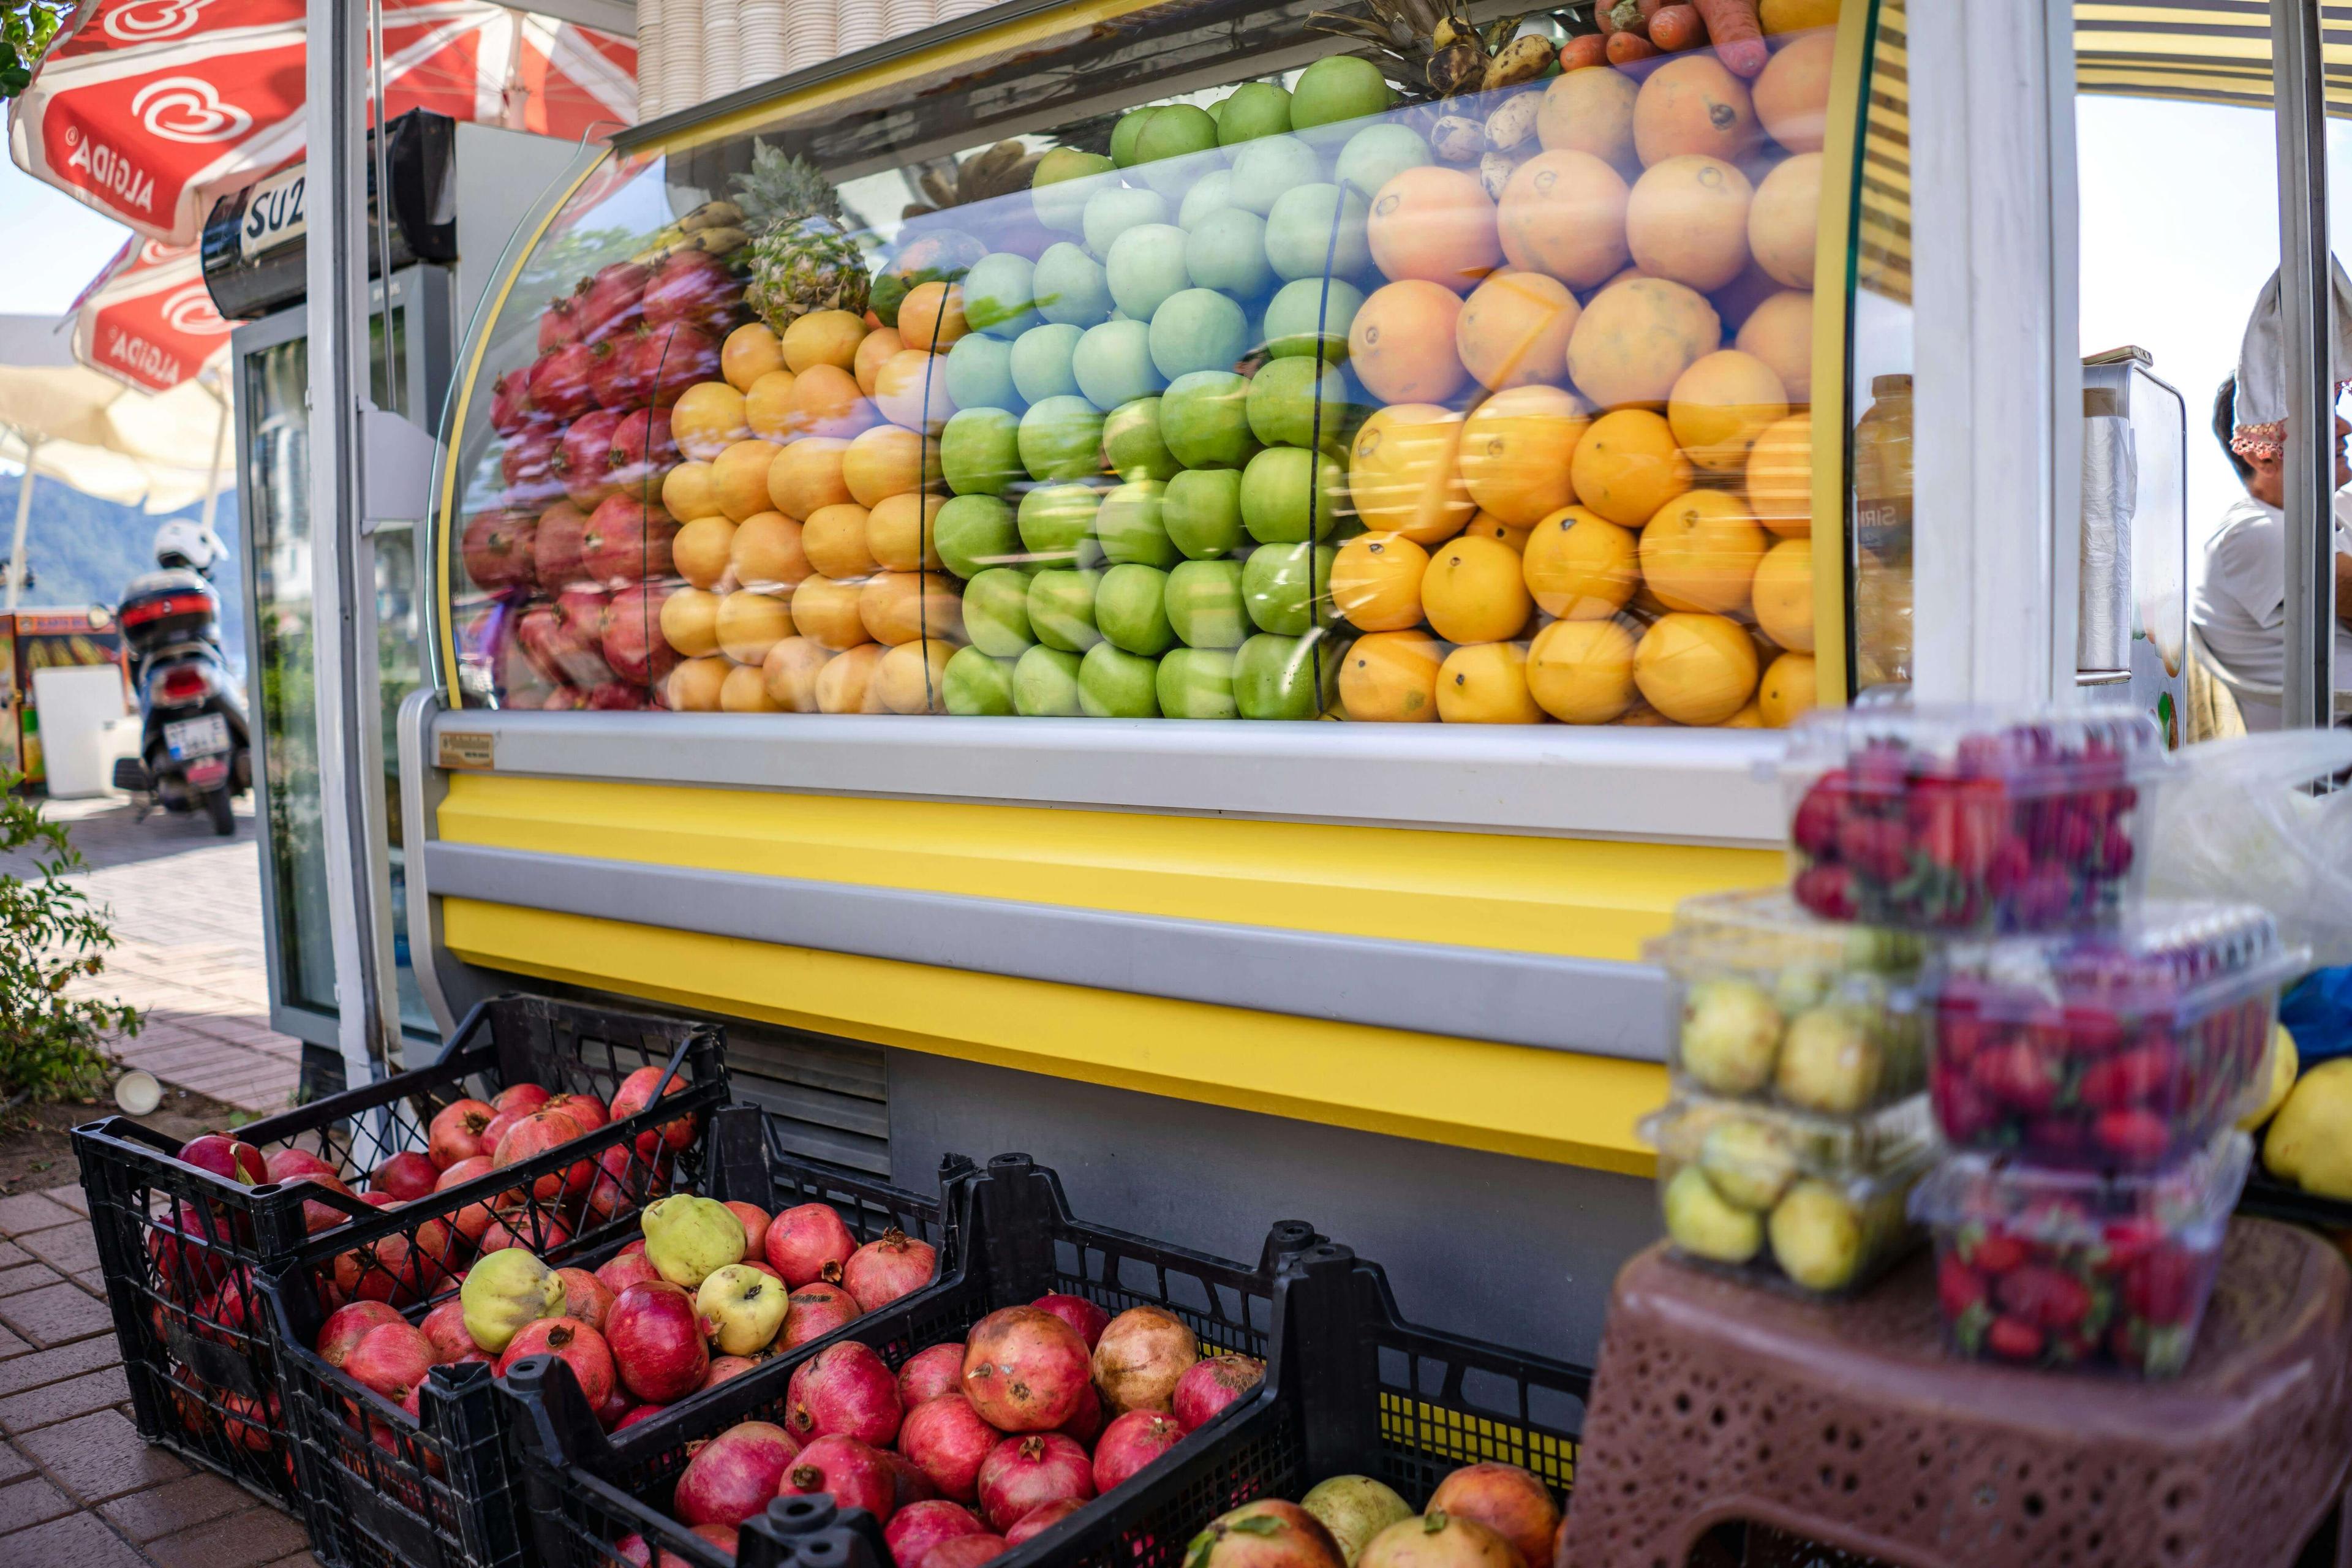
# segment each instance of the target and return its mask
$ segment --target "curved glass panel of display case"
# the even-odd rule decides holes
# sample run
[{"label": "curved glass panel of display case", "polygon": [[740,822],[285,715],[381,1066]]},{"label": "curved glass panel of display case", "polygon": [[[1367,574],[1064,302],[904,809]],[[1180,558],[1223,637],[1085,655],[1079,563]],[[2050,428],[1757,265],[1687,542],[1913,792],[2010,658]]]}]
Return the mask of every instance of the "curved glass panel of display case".
[{"label": "curved glass panel of display case", "polygon": [[1815,673],[1814,271],[1832,208],[1833,289],[1848,286],[1851,177],[1823,171],[1834,82],[1853,124],[1864,75],[1857,23],[1779,34],[1727,61],[1708,48],[1514,79],[1507,26],[1477,44],[1472,90],[1433,94],[1464,58],[1356,58],[1295,11],[1178,6],[847,107],[811,91],[604,163],[555,214],[486,332],[458,437],[446,550],[455,687],[466,706],[1586,725],[1779,726],[1848,677]]}]

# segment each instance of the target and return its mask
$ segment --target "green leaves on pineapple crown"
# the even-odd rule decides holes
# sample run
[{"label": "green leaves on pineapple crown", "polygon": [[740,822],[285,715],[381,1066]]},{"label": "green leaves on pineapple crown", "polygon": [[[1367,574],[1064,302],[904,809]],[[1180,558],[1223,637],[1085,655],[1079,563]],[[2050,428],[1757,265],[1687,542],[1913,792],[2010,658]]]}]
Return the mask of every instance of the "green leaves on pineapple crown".
[{"label": "green leaves on pineapple crown", "polygon": [[782,153],[770,143],[754,139],[751,169],[731,178],[747,215],[772,226],[807,216],[824,216],[845,225],[848,221],[836,191],[814,164],[800,156]]}]

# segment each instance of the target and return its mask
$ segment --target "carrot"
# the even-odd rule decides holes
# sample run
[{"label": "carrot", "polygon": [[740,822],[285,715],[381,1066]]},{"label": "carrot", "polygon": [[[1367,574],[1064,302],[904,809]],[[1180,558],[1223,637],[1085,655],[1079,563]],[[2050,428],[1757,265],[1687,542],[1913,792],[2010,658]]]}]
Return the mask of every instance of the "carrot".
[{"label": "carrot", "polygon": [[1570,38],[1559,50],[1559,62],[1562,72],[1606,65],[1608,37],[1601,34],[1588,34]]},{"label": "carrot", "polygon": [[1636,0],[1640,15],[1645,23],[1654,18],[1657,12],[1671,1],[1669,0]]},{"label": "carrot", "polygon": [[1650,17],[1649,35],[1651,41],[1663,51],[1676,51],[1692,47],[1705,40],[1705,33],[1696,6],[1690,4],[1673,4],[1663,6]]},{"label": "carrot", "polygon": [[1646,37],[1631,31],[1620,31],[1609,36],[1606,47],[1606,55],[1612,65],[1623,66],[1655,55],[1659,51]]},{"label": "carrot", "polygon": [[1756,0],[1694,0],[1694,4],[1724,67],[1741,78],[1753,79],[1760,74],[1770,58],[1763,38]]}]

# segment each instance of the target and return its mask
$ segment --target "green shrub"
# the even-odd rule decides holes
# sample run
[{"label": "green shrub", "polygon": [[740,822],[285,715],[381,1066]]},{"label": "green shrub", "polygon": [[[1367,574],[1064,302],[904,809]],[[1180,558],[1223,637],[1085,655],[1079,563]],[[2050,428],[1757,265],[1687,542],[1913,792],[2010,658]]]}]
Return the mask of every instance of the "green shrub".
[{"label": "green shrub", "polygon": [[76,978],[103,972],[103,952],[116,944],[109,924],[80,889],[64,879],[83,864],[62,825],[43,820],[37,803],[16,793],[18,777],[0,772],[0,856],[31,848],[36,873],[28,878],[0,872],[0,1095],[10,1101],[93,1096],[102,1089],[111,1058],[103,1043],[110,1033],[136,1034],[139,1017],[131,1006],[68,996],[68,988]]}]

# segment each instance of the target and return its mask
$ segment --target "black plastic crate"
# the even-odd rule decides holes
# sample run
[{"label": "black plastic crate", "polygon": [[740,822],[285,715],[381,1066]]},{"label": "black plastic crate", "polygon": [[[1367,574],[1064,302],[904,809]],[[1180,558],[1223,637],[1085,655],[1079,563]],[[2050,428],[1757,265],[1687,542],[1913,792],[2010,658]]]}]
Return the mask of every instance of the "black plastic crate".
[{"label": "black plastic crate", "polygon": [[[117,1116],[79,1128],[72,1134],[141,1436],[234,1479],[278,1506],[302,1511],[268,1315],[260,1304],[260,1277],[308,1246],[305,1202],[323,1223],[336,1211],[352,1217],[331,1233],[338,1246],[387,1234],[383,1210],[307,1182],[242,1186],[178,1161],[177,1142]],[[236,1136],[259,1148],[297,1147],[334,1163],[355,1186],[392,1154],[425,1149],[429,1119],[444,1105],[524,1081],[608,1100],[630,1072],[659,1066],[687,1087],[628,1122],[598,1129],[558,1152],[488,1174],[439,1195],[452,1206],[488,1200],[534,1175],[629,1142],[639,1131],[726,1104],[723,1034],[718,1027],[534,997],[502,996],[474,1008],[436,1063],[236,1129]]]},{"label": "black plastic crate", "polygon": [[2259,1152],[2237,1205],[2238,1213],[2305,1226],[2331,1235],[2352,1229],[2352,1202],[2310,1193],[2269,1173],[2260,1163]]},{"label": "black plastic crate", "polygon": [[[895,1369],[923,1347],[961,1338],[988,1312],[1057,1292],[1085,1296],[1114,1315],[1138,1304],[1163,1307],[1189,1323],[1208,1351],[1267,1357],[1280,1335],[1276,1272],[1280,1262],[1324,1239],[1302,1221],[1274,1226],[1255,1267],[1075,1219],[1056,1176],[1023,1155],[1004,1155],[957,1184],[951,1194],[960,1227],[959,1261],[935,1287],[848,1324],[838,1336],[868,1343]],[[697,1568],[729,1568],[728,1558],[668,1515],[670,1495],[694,1445],[745,1419],[782,1420],[790,1374],[821,1346],[810,1345],[728,1382],[691,1421],[672,1416],[607,1437],[598,1427],[569,1368],[549,1356],[519,1362],[507,1381],[508,1396],[519,1405],[518,1434],[539,1562],[565,1568],[626,1568],[613,1542],[633,1533]],[[1300,1475],[1304,1438],[1295,1405],[1277,1398],[1272,1379],[1182,1442],[1172,1457],[998,1560],[999,1568],[1172,1568],[1186,1540],[1217,1513],[1270,1489],[1265,1478]]]},{"label": "black plastic crate", "polygon": [[[434,1369],[413,1415],[328,1363],[312,1347],[326,1315],[319,1287],[351,1247],[413,1253],[418,1231],[445,1218],[455,1205],[424,1202],[378,1216],[348,1237],[310,1244],[290,1264],[267,1276],[266,1293],[277,1316],[279,1367],[294,1443],[316,1500],[309,1510],[314,1553],[329,1568],[500,1568],[540,1557],[518,1495],[508,1430],[513,1406],[499,1396],[490,1369],[478,1363]],[[933,1243],[949,1269],[956,1246],[940,1202],[825,1163],[796,1158],[772,1146],[759,1110],[739,1105],[716,1111],[694,1149],[690,1172],[671,1187],[780,1210],[814,1201],[829,1204],[862,1242],[894,1227]],[[612,1224],[538,1253],[552,1267],[596,1267],[641,1233],[635,1207]],[[685,1398],[638,1431],[696,1419],[732,1384]],[[455,1276],[444,1274],[401,1309],[414,1322],[456,1290]],[[960,1180],[970,1162],[951,1160],[943,1177]]]}]

